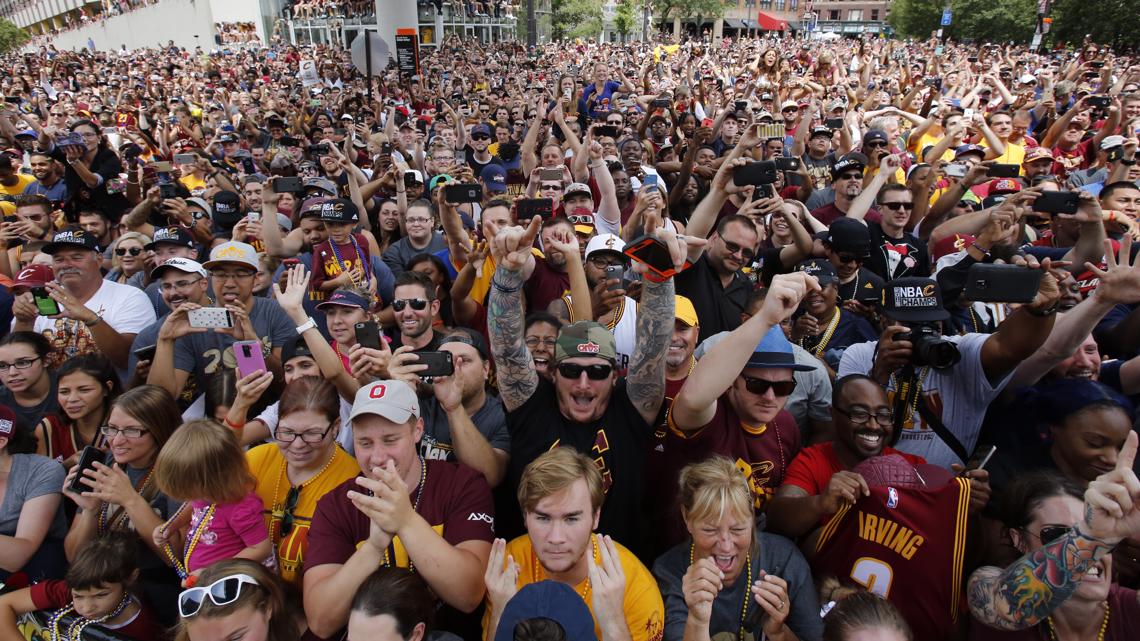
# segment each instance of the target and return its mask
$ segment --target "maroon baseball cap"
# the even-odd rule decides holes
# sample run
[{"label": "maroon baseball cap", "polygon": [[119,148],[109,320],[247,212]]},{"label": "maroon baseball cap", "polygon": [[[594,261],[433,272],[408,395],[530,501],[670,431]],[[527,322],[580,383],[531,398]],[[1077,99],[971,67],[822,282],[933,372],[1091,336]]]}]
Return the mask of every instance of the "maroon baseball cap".
[{"label": "maroon baseball cap", "polygon": [[0,405],[0,436],[8,437],[14,434],[17,418],[14,411],[9,407],[5,405]]},{"label": "maroon baseball cap", "polygon": [[50,265],[40,264],[32,264],[20,271],[16,276],[13,283],[13,288],[22,287],[42,287],[54,279],[53,269]]}]

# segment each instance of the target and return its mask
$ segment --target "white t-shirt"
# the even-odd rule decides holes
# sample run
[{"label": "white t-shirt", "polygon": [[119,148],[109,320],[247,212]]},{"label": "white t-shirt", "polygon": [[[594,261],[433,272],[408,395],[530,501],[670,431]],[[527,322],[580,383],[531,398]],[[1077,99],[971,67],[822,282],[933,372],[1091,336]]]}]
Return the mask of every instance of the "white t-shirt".
[{"label": "white t-shirt", "polygon": [[[100,288],[84,305],[96,314],[119,334],[137,334],[156,321],[154,308],[146,294],[138,288],[102,279]],[[47,337],[54,349],[62,351],[68,359],[78,355],[98,351],[91,330],[82,322],[67,318],[38,316],[34,324],[34,331]],[[119,370],[120,377],[125,377],[127,370]]]},{"label": "white t-shirt", "polygon": [[[987,407],[998,395],[1011,378],[1012,370],[995,385],[990,385],[981,363],[982,346],[990,334],[971,333],[963,336],[944,336],[947,340],[956,343],[961,354],[961,362],[947,370],[929,369],[921,384],[922,400],[970,453],[975,448]],[[924,457],[928,463],[948,468],[953,463],[965,464],[925,423],[917,410],[903,425],[903,432],[895,448],[908,453]],[[877,341],[871,341],[850,346],[844,353],[836,376],[841,377],[850,374],[870,374]],[[893,408],[895,393],[893,378],[887,389],[889,402]]]}]

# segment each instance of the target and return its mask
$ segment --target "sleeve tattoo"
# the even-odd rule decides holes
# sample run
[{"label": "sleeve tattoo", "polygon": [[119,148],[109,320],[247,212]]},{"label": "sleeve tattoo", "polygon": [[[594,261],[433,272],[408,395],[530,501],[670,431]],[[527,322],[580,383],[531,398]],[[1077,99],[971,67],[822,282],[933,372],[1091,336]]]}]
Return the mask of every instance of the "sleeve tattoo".
[{"label": "sleeve tattoo", "polygon": [[533,394],[538,384],[538,375],[534,367],[533,360],[524,342],[524,327],[523,304],[519,291],[508,292],[500,290],[499,285],[508,289],[521,289],[525,279],[521,271],[512,271],[499,266],[493,276],[488,311],[488,327],[492,351],[495,361],[501,397],[508,411],[517,409]]},{"label": "sleeve tattoo", "polygon": [[641,414],[649,422],[657,413],[664,399],[665,389],[665,356],[674,325],[674,285],[671,279],[660,284],[645,280],[641,303],[638,308],[635,349],[631,359],[627,382],[627,388],[630,399]]},{"label": "sleeve tattoo", "polygon": [[1030,627],[1042,621],[1074,593],[1085,573],[1093,562],[1110,552],[1112,548],[1100,541],[1084,536],[1074,528],[1063,537],[1025,555],[1004,570],[994,567],[981,568],[973,573],[968,583],[968,598],[971,611],[975,618],[992,627],[1005,630],[1016,630]]}]

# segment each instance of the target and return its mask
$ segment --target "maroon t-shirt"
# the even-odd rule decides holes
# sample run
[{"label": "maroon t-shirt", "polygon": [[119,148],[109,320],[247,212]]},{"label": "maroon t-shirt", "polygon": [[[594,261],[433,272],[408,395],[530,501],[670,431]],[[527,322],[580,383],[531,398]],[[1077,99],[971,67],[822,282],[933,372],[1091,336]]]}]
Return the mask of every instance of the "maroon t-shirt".
[{"label": "maroon t-shirt", "polygon": [[757,513],[762,512],[767,502],[783,482],[788,467],[801,448],[801,435],[793,417],[782,409],[771,422],[757,426],[745,425],[735,413],[726,393],[718,399],[716,413],[709,423],[696,431],[682,432],[675,425],[670,412],[667,428],[657,430],[647,457],[647,469],[657,476],[653,501],[666,516],[661,531],[664,537],[674,544],[687,537],[677,506],[677,482],[681,469],[686,465],[704,460],[713,455],[729,457],[748,479]]},{"label": "maroon t-shirt", "polygon": [[[809,212],[811,215],[824,224],[830,226],[833,222],[839,218],[845,217],[846,213],[838,209],[834,202]],[[873,207],[868,210],[865,216],[865,220],[870,223],[881,223],[881,217],[877,209]]]},{"label": "maroon t-shirt", "polygon": [[[490,487],[482,475],[462,464],[428,459],[424,491],[417,511],[445,541],[454,546],[465,541],[494,541],[494,509]],[[364,491],[353,478],[326,493],[318,502],[308,534],[308,546],[304,563],[305,570],[327,564],[344,564],[369,537],[370,521],[366,515],[355,507],[346,495],[349,490]],[[387,551],[399,567],[410,567],[408,554],[399,537],[395,537]],[[317,639],[310,629],[304,639]],[[409,495],[414,505],[416,492],[414,487]]]},{"label": "maroon t-shirt", "polygon": [[[494,541],[494,514],[490,488],[482,475],[459,463],[428,460],[424,491],[417,511],[451,546],[469,540]],[[354,478],[343,483],[326,494],[318,501],[308,536],[308,550],[304,564],[306,570],[320,565],[345,563],[369,537],[370,519],[355,507],[346,494],[349,490],[363,491]],[[396,565],[408,568],[409,561],[405,548],[396,536],[394,542]],[[414,504],[416,491],[413,489],[410,495]]]},{"label": "maroon t-shirt", "polygon": [[[141,606],[135,617],[120,627],[112,628],[104,624],[96,626],[112,631],[116,635],[142,641],[149,641],[166,637],[164,630],[147,607],[136,599],[134,600]],[[60,580],[48,580],[30,586],[30,595],[36,610],[57,610],[69,606],[73,601],[70,588],[66,581]]]},{"label": "maroon t-shirt", "polygon": [[545,311],[551,302],[560,298],[569,291],[569,278],[567,273],[554,270],[547,263],[545,259],[536,257],[534,270],[524,286],[528,311]]}]

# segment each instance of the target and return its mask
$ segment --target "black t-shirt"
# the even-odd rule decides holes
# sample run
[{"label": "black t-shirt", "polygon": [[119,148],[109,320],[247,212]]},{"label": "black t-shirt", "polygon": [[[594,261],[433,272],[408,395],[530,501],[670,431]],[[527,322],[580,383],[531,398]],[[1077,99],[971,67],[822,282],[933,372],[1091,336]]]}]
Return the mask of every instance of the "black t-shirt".
[{"label": "black t-shirt", "polygon": [[740,315],[746,305],[753,283],[742,273],[734,274],[733,279],[727,287],[722,287],[720,278],[709,264],[707,254],[703,254],[690,268],[675,276],[676,293],[685,296],[691,300],[700,320],[699,342],[722,331],[731,331],[741,324]]},{"label": "black t-shirt", "polygon": [[498,156],[492,155],[488,161],[484,162],[480,162],[475,158],[476,150],[468,144],[463,149],[466,163],[472,168],[474,176],[478,178],[485,167],[492,164],[497,164],[505,167],[505,163]]},{"label": "black t-shirt", "polygon": [[839,301],[855,300],[864,303],[879,302],[885,281],[866,267],[860,267],[855,278],[851,282],[839,284]]},{"label": "black t-shirt", "polygon": [[646,549],[647,528],[642,527],[641,519],[644,488],[644,459],[653,427],[643,420],[629,398],[625,380],[621,378],[614,388],[606,411],[600,419],[584,424],[571,421],[559,412],[554,384],[540,377],[537,389],[521,407],[507,413],[507,424],[511,439],[511,454],[507,477],[496,497],[496,535],[508,539],[526,532],[515,493],[524,467],[542,454],[556,446],[571,447],[594,460],[602,472],[606,494],[597,532],[610,535],[640,556]]},{"label": "black t-shirt", "polygon": [[864,264],[866,268],[888,281],[903,277],[930,276],[930,262],[926,244],[912,233],[904,232],[902,237],[894,238],[887,235],[880,224],[868,223],[867,227],[871,238],[871,254]]}]

